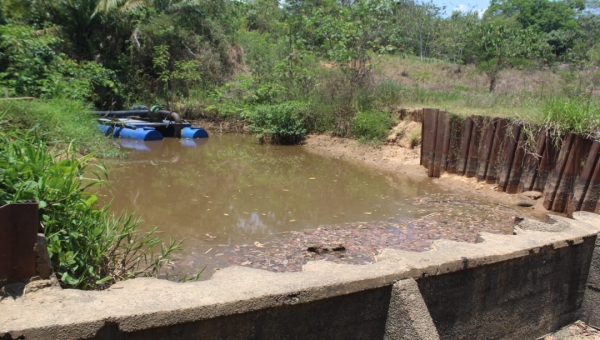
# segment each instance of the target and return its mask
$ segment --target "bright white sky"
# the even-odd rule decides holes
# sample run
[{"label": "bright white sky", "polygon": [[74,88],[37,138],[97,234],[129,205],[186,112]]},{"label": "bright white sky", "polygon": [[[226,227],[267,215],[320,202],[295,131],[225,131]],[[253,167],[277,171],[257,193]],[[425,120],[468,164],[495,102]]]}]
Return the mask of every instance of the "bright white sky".
[{"label": "bright white sky", "polygon": [[466,11],[464,12],[473,11],[477,11],[482,14],[487,8],[490,2],[489,0],[431,0],[434,4],[441,7],[446,6],[446,16],[448,16],[455,10]]}]

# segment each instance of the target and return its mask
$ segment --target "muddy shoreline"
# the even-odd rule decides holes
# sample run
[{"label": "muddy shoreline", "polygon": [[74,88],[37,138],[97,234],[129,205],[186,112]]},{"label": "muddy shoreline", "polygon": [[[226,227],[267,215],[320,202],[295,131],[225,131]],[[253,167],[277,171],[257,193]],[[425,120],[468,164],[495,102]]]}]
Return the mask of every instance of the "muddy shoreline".
[{"label": "muddy shoreline", "polygon": [[[417,181],[426,180],[430,182],[452,192],[463,192],[472,194],[479,198],[510,206],[515,206],[515,202],[519,199],[519,195],[497,192],[495,184],[478,183],[475,178],[469,178],[445,173],[439,178],[428,178],[426,169],[420,165],[420,146],[413,148],[407,148],[395,144],[371,145],[363,144],[355,140],[324,135],[308,135],[302,146],[306,150],[327,157],[332,157],[361,163],[370,167],[390,172],[404,174]],[[532,213],[541,217],[548,212],[542,205],[543,201],[541,199],[534,202],[533,206],[529,208]]]}]

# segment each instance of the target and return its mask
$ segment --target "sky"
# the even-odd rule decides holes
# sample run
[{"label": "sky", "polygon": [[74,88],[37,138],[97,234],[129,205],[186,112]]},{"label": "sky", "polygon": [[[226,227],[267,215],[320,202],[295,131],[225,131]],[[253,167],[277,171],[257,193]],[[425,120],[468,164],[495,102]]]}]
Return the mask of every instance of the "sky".
[{"label": "sky", "polygon": [[454,10],[465,11],[465,12],[472,11],[478,11],[482,14],[489,5],[490,1],[488,0],[431,0],[434,4],[441,7],[446,6],[446,16],[449,16]]}]

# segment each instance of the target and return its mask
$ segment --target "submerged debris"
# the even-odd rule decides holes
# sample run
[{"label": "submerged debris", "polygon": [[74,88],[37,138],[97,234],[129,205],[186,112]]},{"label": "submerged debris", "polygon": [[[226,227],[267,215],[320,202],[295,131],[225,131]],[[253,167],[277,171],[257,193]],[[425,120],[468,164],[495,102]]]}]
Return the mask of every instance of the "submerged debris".
[{"label": "submerged debris", "polygon": [[484,203],[461,198],[455,195],[443,194],[433,194],[426,197],[414,197],[412,204],[419,218],[409,219],[402,217],[402,210],[398,215],[383,221],[346,223],[335,225],[324,225],[314,229],[278,233],[268,240],[257,241],[252,244],[242,244],[228,245],[220,249],[219,258],[231,265],[240,265],[277,272],[300,271],[304,263],[313,260],[327,260],[339,263],[360,264],[368,264],[373,262],[378,251],[384,248],[388,248],[411,251],[427,251],[435,239],[446,239],[465,242],[476,242],[479,232],[510,234],[516,216],[532,218],[529,212],[498,204]]}]

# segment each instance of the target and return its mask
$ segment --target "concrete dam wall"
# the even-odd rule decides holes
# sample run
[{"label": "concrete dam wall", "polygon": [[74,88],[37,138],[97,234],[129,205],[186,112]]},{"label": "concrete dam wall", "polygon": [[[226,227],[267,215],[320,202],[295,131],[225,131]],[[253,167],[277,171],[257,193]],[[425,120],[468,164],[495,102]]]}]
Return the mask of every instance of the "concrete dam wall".
[{"label": "concrete dam wall", "polygon": [[81,291],[49,287],[17,298],[3,298],[0,302],[0,339],[440,339],[533,339],[585,317],[593,323],[598,321],[597,311],[600,259],[594,256],[600,223],[600,215],[579,212],[574,214],[575,220],[555,216],[546,223],[524,220],[514,227],[514,235],[481,234],[479,243],[470,244],[444,240],[436,241],[432,249],[421,253],[385,249],[377,256],[377,262],[369,265],[341,265],[323,261],[309,262],[300,273],[275,273],[241,267],[229,267],[216,273],[209,281],[179,283],[153,279],[137,279],[121,282],[104,291]]}]

